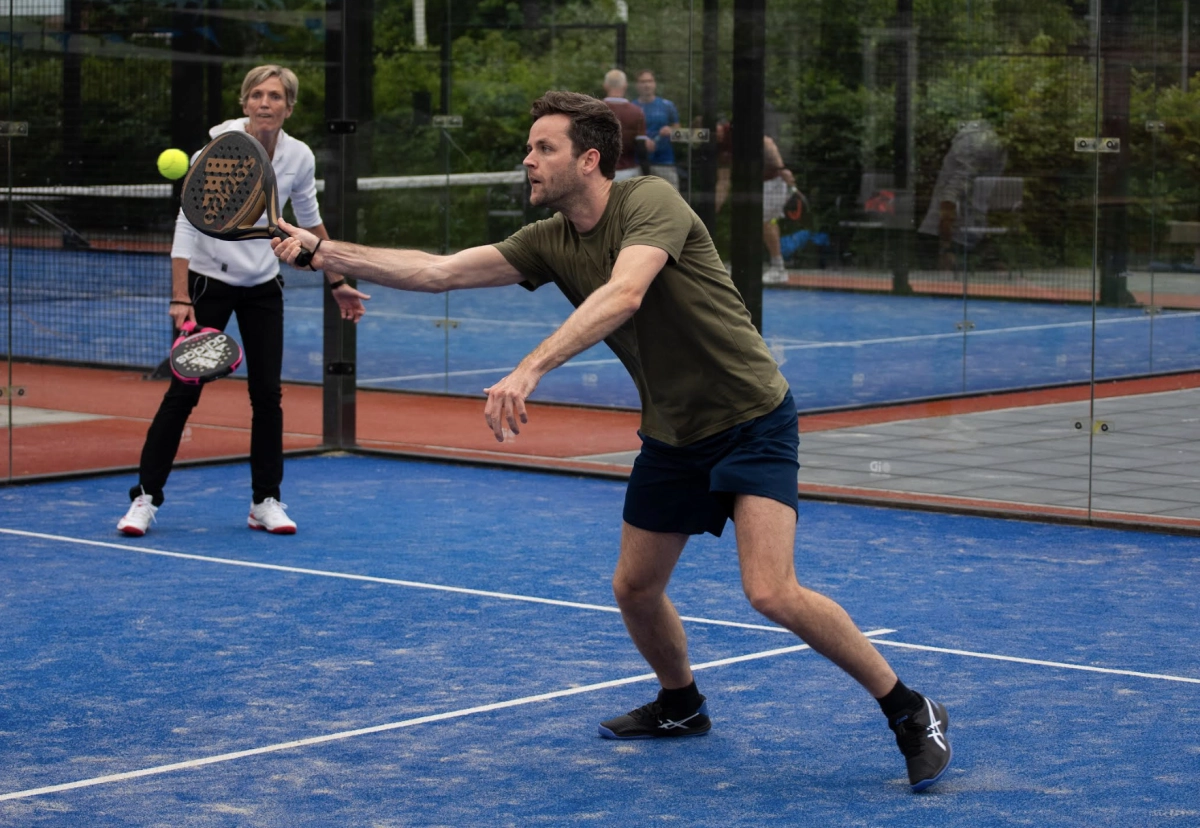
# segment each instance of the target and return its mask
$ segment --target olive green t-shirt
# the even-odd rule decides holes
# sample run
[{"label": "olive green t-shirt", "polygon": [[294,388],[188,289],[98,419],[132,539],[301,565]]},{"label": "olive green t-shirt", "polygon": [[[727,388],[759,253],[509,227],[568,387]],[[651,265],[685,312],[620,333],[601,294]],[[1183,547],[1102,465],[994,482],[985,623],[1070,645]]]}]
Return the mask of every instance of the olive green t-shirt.
[{"label": "olive green t-shirt", "polygon": [[788,387],[723,264],[703,223],[669,183],[651,175],[613,184],[603,217],[589,233],[579,233],[561,213],[523,228],[495,246],[515,269],[528,278],[522,284],[530,291],[553,281],[576,307],[609,279],[619,251],[629,245],[648,245],[664,250],[670,258],[651,284],[638,311],[605,340],[632,376],[641,398],[641,433],[674,446],[684,446],[774,410],[784,399]]}]

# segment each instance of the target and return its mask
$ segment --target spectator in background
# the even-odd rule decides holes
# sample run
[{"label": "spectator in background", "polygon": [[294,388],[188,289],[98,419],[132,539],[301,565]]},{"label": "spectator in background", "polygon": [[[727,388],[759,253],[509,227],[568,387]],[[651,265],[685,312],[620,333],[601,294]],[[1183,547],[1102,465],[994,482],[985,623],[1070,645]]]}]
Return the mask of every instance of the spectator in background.
[{"label": "spectator in background", "polygon": [[604,102],[616,115],[622,127],[622,151],[617,163],[615,181],[621,181],[642,174],[641,158],[654,152],[656,147],[656,142],[647,136],[645,117],[641,108],[629,101],[625,96],[627,88],[627,78],[624,72],[618,69],[614,69],[605,74],[603,85],[605,92]]},{"label": "spectator in background", "polygon": [[986,224],[987,193],[975,193],[976,178],[1001,176],[1006,164],[1006,152],[995,131],[985,120],[970,120],[961,124],[942,163],[925,217],[918,229],[918,233],[938,237],[938,268],[953,272],[957,267],[957,252],[969,250],[978,240],[965,233],[962,228]]},{"label": "spectator in background", "polygon": [[[778,221],[784,217],[784,208],[795,188],[795,180],[793,174],[786,166],[775,142],[769,135],[763,135],[763,240],[768,252],[770,264],[763,274],[763,283],[786,283],[789,278],[782,255],[780,231]],[[716,210],[719,213],[730,192],[733,151],[731,125],[727,120],[717,124],[718,164],[715,196]]]},{"label": "spectator in background", "polygon": [[643,111],[645,118],[646,134],[654,141],[654,151],[648,155],[649,174],[663,178],[679,190],[679,178],[670,137],[673,131],[680,127],[678,112],[673,102],[656,95],[656,77],[650,69],[644,69],[636,75],[638,98],[634,103]]}]

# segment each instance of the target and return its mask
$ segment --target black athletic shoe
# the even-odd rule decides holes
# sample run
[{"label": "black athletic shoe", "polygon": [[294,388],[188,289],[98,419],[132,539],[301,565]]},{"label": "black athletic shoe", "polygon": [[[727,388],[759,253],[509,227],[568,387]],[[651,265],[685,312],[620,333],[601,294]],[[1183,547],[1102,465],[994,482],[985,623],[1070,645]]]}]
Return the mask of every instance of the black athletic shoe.
[{"label": "black athletic shoe", "polygon": [[923,698],[923,705],[915,711],[904,715],[888,724],[895,733],[899,749],[906,758],[911,789],[916,793],[924,790],[939,780],[950,764],[952,752],[946,733],[949,725],[949,718],[945,707],[939,703]]},{"label": "black athletic shoe", "polygon": [[699,735],[706,733],[711,729],[711,721],[708,716],[705,697],[700,695],[701,703],[696,712],[682,719],[674,720],[663,715],[662,707],[657,700],[634,710],[624,715],[602,722],[599,726],[599,733],[601,737],[609,739],[646,739],[662,737],[675,737]]}]

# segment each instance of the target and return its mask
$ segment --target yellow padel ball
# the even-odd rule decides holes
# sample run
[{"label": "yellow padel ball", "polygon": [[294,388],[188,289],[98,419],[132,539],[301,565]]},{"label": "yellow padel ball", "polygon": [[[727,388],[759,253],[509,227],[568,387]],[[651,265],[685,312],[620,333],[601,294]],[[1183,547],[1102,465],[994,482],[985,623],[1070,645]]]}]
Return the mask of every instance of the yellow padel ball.
[{"label": "yellow padel ball", "polygon": [[157,167],[160,173],[166,178],[174,180],[183,177],[187,172],[189,164],[189,157],[180,149],[172,148],[162,151],[157,160]]}]

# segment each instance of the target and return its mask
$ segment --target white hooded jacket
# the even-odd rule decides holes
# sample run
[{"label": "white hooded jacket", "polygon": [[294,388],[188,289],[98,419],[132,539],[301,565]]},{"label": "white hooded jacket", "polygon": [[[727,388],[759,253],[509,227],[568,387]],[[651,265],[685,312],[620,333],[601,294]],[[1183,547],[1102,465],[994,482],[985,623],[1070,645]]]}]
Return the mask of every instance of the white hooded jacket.
[{"label": "white hooded jacket", "polygon": [[[207,236],[196,230],[184,216],[181,210],[177,217],[171,257],[189,260],[190,270],[235,286],[248,287],[271,281],[279,272],[279,263],[271,249],[269,240],[224,241]],[[290,200],[298,227],[309,228],[322,223],[317,200],[314,154],[306,144],[281,130],[272,161],[277,184],[280,209]],[[233,130],[245,130],[249,118],[230,119],[212,128],[209,133],[211,137]],[[264,227],[267,222],[265,214],[256,224]]]}]

